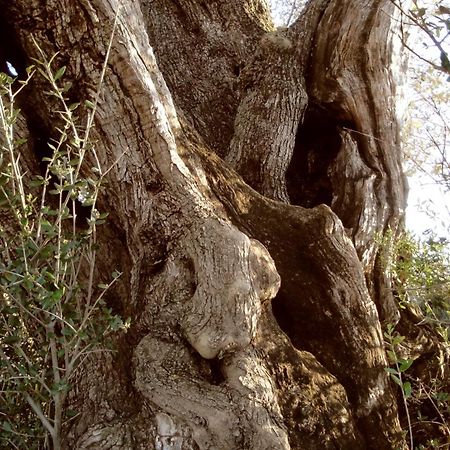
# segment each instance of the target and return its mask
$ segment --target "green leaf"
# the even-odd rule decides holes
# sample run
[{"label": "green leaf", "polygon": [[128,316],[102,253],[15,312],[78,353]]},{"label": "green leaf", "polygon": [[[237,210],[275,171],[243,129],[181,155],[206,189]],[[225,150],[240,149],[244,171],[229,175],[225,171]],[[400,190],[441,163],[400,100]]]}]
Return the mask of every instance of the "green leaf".
[{"label": "green leaf", "polygon": [[34,287],[34,283],[33,283],[32,279],[31,279],[27,277],[23,280],[23,284],[24,288],[30,290]]},{"label": "green leaf", "polygon": [[2,275],[6,278],[7,281],[11,283],[15,283],[16,282],[18,278],[14,273],[7,272]]},{"label": "green leaf", "polygon": [[123,327],[123,323],[122,319],[118,316],[114,316],[111,320],[109,325],[112,331],[116,331]]},{"label": "green leaf", "polygon": [[[74,330],[71,328],[67,326],[63,328],[62,333],[64,336],[69,337],[73,335],[74,334]],[[65,352],[65,351],[63,348],[62,350]]]},{"label": "green leaf", "polygon": [[19,336],[14,335],[10,335],[3,338],[3,343],[11,345],[12,344],[14,344],[20,341],[21,340]]},{"label": "green leaf", "polygon": [[59,289],[55,291],[51,294],[52,299],[56,301],[59,301],[62,297],[64,293],[64,291],[63,289]]},{"label": "green leaf", "polygon": [[390,374],[391,377],[396,384],[401,387],[402,385],[402,383],[400,379],[397,375],[393,374]]},{"label": "green leaf", "polygon": [[45,181],[43,177],[41,176],[37,176],[35,179],[30,181],[29,184],[32,187],[37,187],[43,185]]},{"label": "green leaf", "polygon": [[399,368],[400,372],[404,372],[409,369],[412,364],[414,360],[412,359],[403,359],[399,361],[400,363],[400,364]]},{"label": "green leaf", "polygon": [[27,139],[22,138],[15,140],[15,146],[20,146],[26,143],[27,141]]},{"label": "green leaf", "polygon": [[70,417],[74,417],[78,414],[76,410],[71,409],[67,409],[65,413],[67,417],[72,418]]},{"label": "green leaf", "polygon": [[411,382],[406,382],[404,383],[403,384],[403,392],[406,398],[410,397],[412,392]]},{"label": "green leaf", "polygon": [[419,8],[416,12],[415,10],[415,15],[418,17],[422,17],[424,16],[426,12],[426,8]]},{"label": "green leaf", "polygon": [[442,68],[449,72],[450,72],[450,61],[446,52],[442,51],[441,52],[440,57],[441,60],[441,64]]},{"label": "green leaf", "polygon": [[10,432],[12,431],[12,427],[10,423],[6,421],[3,421],[2,427],[5,431]]},{"label": "green leaf", "polygon": [[95,106],[94,103],[93,103],[89,100],[85,100],[85,106],[91,109],[94,109]]},{"label": "green leaf", "polygon": [[388,367],[389,368],[385,368],[385,371],[390,374],[396,374],[399,372],[396,369]]},{"label": "green leaf", "polygon": [[70,385],[64,380],[62,380],[58,382],[53,384],[51,388],[51,392],[54,394],[58,393],[59,392],[66,392],[70,387]]},{"label": "green leaf", "polygon": [[389,358],[389,359],[391,362],[395,362],[397,361],[397,357],[395,353],[393,351],[389,350],[387,350],[387,354]]},{"label": "green leaf", "polygon": [[85,199],[82,203],[83,206],[90,206],[94,204],[94,199],[92,198],[89,198]]},{"label": "green leaf", "polygon": [[66,66],[62,66],[55,74],[54,77],[54,81],[56,81],[60,79],[64,74],[66,70]]},{"label": "green leaf", "polygon": [[445,392],[434,392],[436,393],[432,393],[432,397],[436,399],[439,402],[447,402],[450,398],[450,397],[449,393]]},{"label": "green leaf", "polygon": [[397,335],[392,340],[391,345],[395,347],[402,343],[405,339],[405,336]]}]

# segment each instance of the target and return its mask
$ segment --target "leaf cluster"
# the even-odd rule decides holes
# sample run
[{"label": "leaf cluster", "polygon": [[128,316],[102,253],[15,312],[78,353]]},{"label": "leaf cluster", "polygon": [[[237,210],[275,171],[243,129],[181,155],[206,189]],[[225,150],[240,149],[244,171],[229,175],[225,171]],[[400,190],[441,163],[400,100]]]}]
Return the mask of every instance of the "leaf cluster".
[{"label": "leaf cluster", "polygon": [[450,246],[448,241],[444,238],[429,237],[426,241],[420,241],[409,234],[405,234],[395,241],[393,246],[392,263],[390,270],[396,287],[395,287],[401,306],[419,308],[425,318],[424,320],[429,322],[438,330],[444,341],[448,343],[450,322]]},{"label": "leaf cluster", "polygon": [[[79,103],[69,104],[65,96],[66,88],[60,84],[66,70],[65,66],[53,71],[54,56],[49,61],[37,45],[43,59],[27,70],[28,78],[21,82],[23,88],[37,72],[49,83],[48,95],[56,98],[61,108],[55,111],[60,124],[56,127],[58,138],[48,144],[51,156],[44,158],[46,170],[44,175],[37,175],[26,182],[21,157],[26,142],[18,137],[15,126],[21,112],[14,106],[20,90],[14,87],[15,80],[0,72],[0,216],[8,218],[0,228],[0,387],[1,418],[0,423],[0,448],[33,448],[47,445],[50,440],[54,448],[59,448],[61,427],[65,421],[71,420],[74,412],[66,410],[65,403],[76,369],[91,352],[106,350],[111,344],[109,337],[112,332],[127,328],[128,324],[112,312],[105,302],[105,295],[121,274],[114,272],[106,282],[98,283],[96,271],[97,227],[104,223],[108,214],[97,210],[97,199],[105,175],[98,161],[95,146],[89,139],[98,98],[84,103],[84,110]],[[89,209],[87,223],[81,227],[77,216],[78,204]],[[96,161],[92,167],[87,161]],[[84,123],[80,118],[88,116]]]}]

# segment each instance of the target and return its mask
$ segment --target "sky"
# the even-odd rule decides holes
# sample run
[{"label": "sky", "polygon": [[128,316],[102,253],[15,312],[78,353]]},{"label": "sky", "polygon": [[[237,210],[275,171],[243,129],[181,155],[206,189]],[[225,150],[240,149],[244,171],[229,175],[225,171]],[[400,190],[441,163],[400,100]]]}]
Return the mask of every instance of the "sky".
[{"label": "sky", "polygon": [[[449,228],[450,208],[450,192],[446,192],[434,183],[431,183],[427,177],[418,176],[408,177],[410,188],[408,199],[408,206],[406,210],[406,227],[418,236],[429,235],[430,231],[440,237],[449,237],[450,232]],[[428,213],[424,212],[427,208]]]},{"label": "sky", "polygon": [[[447,191],[443,186],[442,177],[436,176],[437,162],[442,161],[441,152],[450,158],[450,77],[439,72],[409,51],[409,72],[405,90],[409,99],[408,109],[410,132],[404,143],[405,153],[411,153],[425,170],[416,170],[409,174],[410,191],[406,213],[406,226],[417,235],[433,231],[437,236],[450,238],[450,184],[447,182]],[[421,56],[440,66],[440,53],[428,37],[416,27],[412,26],[408,28],[410,35],[408,42],[411,48]],[[420,0],[417,5],[427,8],[427,19],[437,25],[443,24],[439,20],[450,18],[436,13],[438,6],[450,6],[449,0]],[[447,54],[450,50],[449,24],[446,28],[434,34],[440,41]],[[407,173],[412,164],[406,159],[405,166]],[[445,171],[449,175],[448,162]]]}]

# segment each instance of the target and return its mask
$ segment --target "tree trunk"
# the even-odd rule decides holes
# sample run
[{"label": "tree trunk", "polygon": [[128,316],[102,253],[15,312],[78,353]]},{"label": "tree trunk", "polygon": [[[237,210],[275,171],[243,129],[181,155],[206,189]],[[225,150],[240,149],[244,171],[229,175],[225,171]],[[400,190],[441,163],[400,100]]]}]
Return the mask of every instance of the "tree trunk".
[{"label": "tree trunk", "polygon": [[[117,336],[118,352],[90,356],[78,373],[67,403],[80,414],[63,429],[65,447],[80,449],[398,449],[401,436],[396,403],[385,369],[386,361],[381,324],[399,318],[388,280],[384,274],[379,239],[389,228],[395,235],[402,223],[405,195],[395,103],[395,81],[391,71],[394,8],[389,0],[311,0],[297,21],[288,30],[275,30],[264,0],[20,0],[2,1],[2,65],[8,59],[21,75],[37,54],[32,38],[60,65],[67,65],[65,78],[73,84],[67,94],[74,102],[89,98],[98,80],[116,13],[118,21],[93,132],[103,167],[112,167],[100,204],[111,216],[100,237],[98,280],[105,280],[113,268],[124,273],[107,302],[117,311],[133,320],[128,334]],[[42,157],[55,120],[51,101],[44,94],[43,81],[36,78],[21,103],[33,154]],[[30,167],[40,170],[29,154]]]}]

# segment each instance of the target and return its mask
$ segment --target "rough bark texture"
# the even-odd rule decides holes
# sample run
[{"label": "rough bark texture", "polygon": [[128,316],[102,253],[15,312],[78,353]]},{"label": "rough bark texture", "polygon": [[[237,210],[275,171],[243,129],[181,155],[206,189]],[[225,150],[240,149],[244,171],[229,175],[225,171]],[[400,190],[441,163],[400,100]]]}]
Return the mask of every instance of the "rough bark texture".
[{"label": "rough bark texture", "polygon": [[[114,268],[125,272],[108,302],[119,312],[132,318],[131,331],[117,337],[117,353],[90,357],[79,373],[68,401],[81,414],[64,430],[65,448],[118,449],[397,449],[400,432],[395,399],[385,372],[386,362],[380,320],[393,321],[398,314],[383,273],[376,235],[400,226],[405,199],[394,98],[395,84],[390,73],[393,5],[387,0],[311,0],[296,23],[289,30],[275,30],[263,0],[139,0],[2,0],[2,29],[7,31],[11,45],[2,44],[2,56],[22,72],[36,54],[32,35],[50,56],[58,51],[57,64],[67,64],[66,78],[74,83],[68,93],[73,101],[87,99],[99,76],[116,11],[118,21],[94,132],[104,168],[117,161],[108,178],[108,186],[101,200],[111,219],[101,239],[99,280]],[[37,79],[21,101],[34,153],[39,157],[45,153],[45,142],[52,134],[52,106],[43,93],[42,80]]]}]

